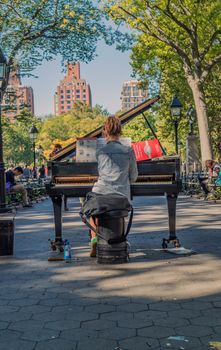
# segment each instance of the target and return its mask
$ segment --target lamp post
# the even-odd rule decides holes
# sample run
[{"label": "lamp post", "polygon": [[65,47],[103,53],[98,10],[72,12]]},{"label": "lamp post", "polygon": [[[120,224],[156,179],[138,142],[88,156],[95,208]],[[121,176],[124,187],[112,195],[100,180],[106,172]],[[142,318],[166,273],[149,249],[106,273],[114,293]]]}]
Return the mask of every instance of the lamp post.
[{"label": "lamp post", "polygon": [[175,144],[176,154],[178,154],[178,128],[181,116],[181,113],[182,105],[178,98],[175,96],[174,95],[172,102],[170,106],[171,112],[171,117],[174,124],[175,132]]},{"label": "lamp post", "polygon": [[0,47],[0,211],[4,211],[5,208],[6,210],[6,200],[5,171],[3,157],[3,147],[2,130],[1,109],[1,104],[3,96],[3,94],[7,84],[7,70],[8,68],[6,59]]},{"label": "lamp post", "polygon": [[189,123],[190,128],[189,135],[193,135],[193,125],[196,119],[196,112],[194,108],[192,107],[194,106],[190,106],[187,111],[187,116]]},{"label": "lamp post", "polygon": [[37,177],[36,168],[36,157],[35,146],[35,142],[37,138],[38,132],[38,130],[35,125],[32,125],[32,126],[29,131],[29,134],[31,139],[33,143],[33,152],[34,168],[34,176],[32,177],[36,178]]}]

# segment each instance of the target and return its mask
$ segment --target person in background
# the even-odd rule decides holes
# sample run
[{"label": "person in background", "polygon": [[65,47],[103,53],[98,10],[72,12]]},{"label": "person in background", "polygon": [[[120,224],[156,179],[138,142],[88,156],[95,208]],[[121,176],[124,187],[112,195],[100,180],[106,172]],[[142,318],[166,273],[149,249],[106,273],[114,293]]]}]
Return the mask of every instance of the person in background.
[{"label": "person in background", "polygon": [[49,159],[53,158],[53,156],[54,156],[59,152],[62,150],[62,146],[59,144],[55,144],[54,148],[50,154],[49,157]]},{"label": "person in background", "polygon": [[206,200],[211,191],[210,190],[210,185],[212,181],[213,177],[218,177],[218,174],[215,169],[218,167],[220,168],[218,162],[210,159],[205,161],[205,165],[208,172],[208,176],[199,176],[199,182],[202,189],[204,193],[204,200]]},{"label": "person in background", "polygon": [[41,167],[39,170],[39,177],[40,179],[44,179],[46,176],[46,171],[45,166],[43,163]]},{"label": "person in background", "polygon": [[30,170],[27,164],[26,164],[24,169],[23,170],[23,176],[27,181],[31,176],[31,168]]},{"label": "person in background", "polygon": [[33,206],[29,203],[28,196],[27,192],[23,184],[16,184],[15,177],[15,176],[19,176],[23,174],[23,169],[19,166],[15,168],[6,172],[6,187],[10,189],[10,192],[20,193],[22,194],[23,206],[24,207],[31,207]]},{"label": "person in background", "polygon": [[[130,190],[130,183],[136,181],[138,174],[136,159],[133,149],[130,147],[122,145],[119,140],[122,132],[120,120],[114,116],[109,116],[104,125],[103,134],[106,139],[107,143],[104,147],[98,150],[96,156],[98,163],[98,181],[94,185],[91,192],[102,194],[117,193],[126,196],[130,202],[131,197]],[[96,257],[97,237],[95,232],[91,230],[91,248],[90,257]],[[93,227],[97,227],[92,217],[90,223]]]}]

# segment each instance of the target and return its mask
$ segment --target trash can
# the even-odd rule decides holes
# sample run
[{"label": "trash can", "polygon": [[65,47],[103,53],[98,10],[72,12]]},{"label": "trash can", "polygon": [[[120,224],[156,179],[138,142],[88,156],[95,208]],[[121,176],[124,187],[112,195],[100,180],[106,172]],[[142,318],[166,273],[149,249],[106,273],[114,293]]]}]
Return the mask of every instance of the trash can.
[{"label": "trash can", "polygon": [[128,212],[118,210],[120,211],[114,211],[104,214],[100,215],[97,219],[98,242],[97,249],[97,262],[103,264],[111,264],[126,263],[129,259],[129,255],[128,246],[125,229],[125,219],[128,215]]},{"label": "trash can", "polygon": [[13,255],[14,234],[14,215],[12,214],[0,214],[0,256],[11,255]]}]

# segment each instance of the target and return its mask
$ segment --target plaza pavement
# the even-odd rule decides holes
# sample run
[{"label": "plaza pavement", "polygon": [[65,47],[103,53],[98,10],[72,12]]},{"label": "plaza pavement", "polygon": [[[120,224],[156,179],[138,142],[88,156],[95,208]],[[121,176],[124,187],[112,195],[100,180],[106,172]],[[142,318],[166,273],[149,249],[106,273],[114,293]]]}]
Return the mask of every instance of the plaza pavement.
[{"label": "plaza pavement", "polygon": [[221,280],[220,276],[221,264],[221,205],[180,196],[177,208],[177,234],[183,246],[196,250],[197,254],[189,256],[176,256],[160,250],[162,238],[168,236],[166,203],[164,198],[136,198],[134,202],[135,212],[134,222],[129,238],[131,245],[130,263],[119,265],[98,265],[95,259],[89,258],[88,233],[78,216],[79,204],[75,199],[69,200],[70,211],[64,214],[64,230],[63,237],[69,239],[72,245],[73,261],[68,264],[64,262],[48,262],[48,238],[53,238],[53,221],[52,208],[50,198],[36,205],[31,209],[19,209],[16,216],[14,257],[0,257],[0,350],[112,350],[187,349],[201,350],[214,348],[221,349]]}]

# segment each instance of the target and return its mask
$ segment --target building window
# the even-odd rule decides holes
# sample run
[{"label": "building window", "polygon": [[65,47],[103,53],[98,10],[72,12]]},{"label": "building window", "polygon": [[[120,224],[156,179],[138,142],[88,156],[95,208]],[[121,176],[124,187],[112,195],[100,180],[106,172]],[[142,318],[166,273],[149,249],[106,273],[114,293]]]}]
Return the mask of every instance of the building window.
[{"label": "building window", "polygon": [[70,110],[71,108],[71,106],[67,106],[67,109]]},{"label": "building window", "polygon": [[77,88],[76,93],[80,93],[80,90],[78,89]]},{"label": "building window", "polygon": [[67,95],[66,98],[69,99],[72,97],[69,95]]},{"label": "building window", "polygon": [[70,93],[70,90],[66,90],[66,93]]},{"label": "building window", "polygon": [[67,102],[66,100],[67,104],[68,104],[72,103],[71,102],[69,99]]},{"label": "building window", "polygon": [[77,100],[79,97],[80,99],[80,95],[76,95]]},{"label": "building window", "polygon": [[64,101],[61,101],[61,104],[64,104]]}]

